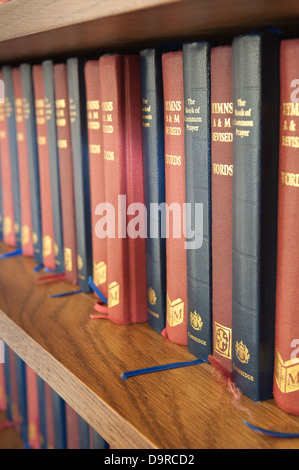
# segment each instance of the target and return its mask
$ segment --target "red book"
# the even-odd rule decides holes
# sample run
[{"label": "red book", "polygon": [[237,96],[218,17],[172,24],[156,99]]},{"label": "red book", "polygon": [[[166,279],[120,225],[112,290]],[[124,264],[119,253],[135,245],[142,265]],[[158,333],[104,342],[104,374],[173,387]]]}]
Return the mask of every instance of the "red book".
[{"label": "red book", "polygon": [[69,106],[66,67],[65,63],[54,64],[54,76],[55,96],[56,114],[57,136],[57,141],[59,157],[59,169],[61,200],[62,221],[63,231],[64,257],[65,275],[66,279],[75,285],[77,282],[77,260],[76,237],[74,198],[73,169],[70,128]]},{"label": "red book", "polygon": [[213,294],[213,355],[223,369],[228,372],[232,373],[232,178],[233,172],[232,149],[232,114],[233,110],[232,95],[232,48],[228,46],[220,46],[211,49],[211,119],[212,133],[211,152],[212,166],[211,170],[212,176],[212,232],[213,248],[212,252]]},{"label": "red book", "polygon": [[[126,203],[124,199],[126,195],[126,161],[125,154],[126,150],[125,139],[124,104],[123,84],[124,74],[123,65],[124,57],[120,55],[104,55],[99,59],[100,85],[102,117],[105,186],[105,202],[108,203],[106,219],[109,232],[107,239],[107,274],[108,296],[108,316],[113,322],[124,324],[130,323],[128,265],[127,251],[128,247],[126,235]],[[98,220],[96,228],[100,226]]]},{"label": "red book", "polygon": [[16,66],[12,71],[14,89],[15,105],[15,113],[17,140],[18,154],[19,176],[20,193],[21,219],[22,224],[21,231],[21,235],[22,253],[26,256],[33,256],[34,252],[33,246],[32,229],[31,204],[30,191],[30,183],[26,137],[26,129],[23,111],[23,99],[21,78],[20,69]]},{"label": "red book", "polygon": [[28,444],[31,449],[40,449],[41,447],[40,431],[39,422],[39,412],[38,389],[37,378],[36,374],[32,368],[26,364],[26,382],[27,404],[27,411],[28,433]]},{"label": "red book", "polygon": [[299,101],[298,86],[299,66],[298,62],[299,46],[299,39],[282,41],[280,53],[280,121],[278,204],[277,260],[276,312],[275,335],[275,354],[274,397],[279,407],[288,413],[299,415],[299,293],[298,289],[299,269],[298,251],[299,241]]},{"label": "red book", "polygon": [[66,411],[66,426],[67,444],[67,448],[70,449],[80,449],[79,436],[78,415],[72,407],[66,403],[65,409]]},{"label": "red book", "polygon": [[167,299],[166,332],[169,340],[178,344],[187,345],[187,288],[186,275],[187,269],[183,219],[183,205],[185,201],[185,160],[184,115],[183,70],[183,56],[181,51],[165,53],[162,56],[162,68],[164,95],[165,148],[165,201],[168,208],[174,203],[177,207],[175,219],[170,215],[166,219],[166,262],[167,284]]},{"label": "red book", "polygon": [[18,387],[17,372],[16,368],[15,353],[10,347],[8,351],[9,357],[10,377],[11,393],[12,415],[12,419],[16,426],[16,428],[20,433],[21,427],[22,418],[19,407],[18,392]]},{"label": "red book", "polygon": [[[5,109],[5,103],[0,103],[0,142],[1,176],[2,205],[3,217],[3,240],[5,244],[14,247],[16,244],[16,240],[14,226],[14,211],[13,198],[12,181],[10,157],[7,125]],[[2,72],[0,69],[0,80],[3,80]]]},{"label": "red book", "polygon": [[100,106],[100,85],[99,64],[99,60],[91,60],[86,62],[85,67],[86,98],[87,102],[87,117],[88,137],[89,159],[90,183],[91,213],[92,235],[93,276],[94,283],[98,287],[105,297],[107,297],[107,239],[98,237],[95,229],[98,218],[96,211],[98,204],[105,202],[104,160],[103,154],[101,113]]},{"label": "red book", "polygon": [[45,382],[44,385],[45,395],[46,417],[46,421],[47,449],[55,449],[55,436],[54,417],[53,410],[52,391],[51,387]]},{"label": "red book", "polygon": [[0,338],[0,411],[5,411],[7,407],[6,395],[5,378],[4,366],[5,358],[4,347],[4,343]]},{"label": "red book", "polygon": [[51,270],[55,270],[54,243],[54,233],[52,207],[49,158],[48,143],[47,129],[45,109],[44,80],[43,82],[43,70],[41,65],[33,65],[33,82],[35,98],[35,105],[38,152],[40,187],[41,211],[43,245],[42,243],[43,257],[43,262],[44,266]]},{"label": "red book", "polygon": [[[132,323],[147,321],[146,275],[145,236],[146,238],[146,214],[144,208],[143,166],[142,145],[141,97],[140,72],[140,68],[139,55],[124,55],[124,62],[125,103],[126,141],[127,189],[127,200],[128,216],[127,220],[128,234],[129,264],[129,276],[130,314]],[[130,204],[134,205],[131,212],[130,209]],[[132,233],[130,233],[130,226],[132,223]]]}]

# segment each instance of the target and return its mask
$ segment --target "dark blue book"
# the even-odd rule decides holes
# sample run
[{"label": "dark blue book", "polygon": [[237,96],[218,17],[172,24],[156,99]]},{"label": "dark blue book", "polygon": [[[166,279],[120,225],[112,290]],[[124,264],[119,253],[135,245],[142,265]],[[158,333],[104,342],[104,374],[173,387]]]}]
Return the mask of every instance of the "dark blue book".
[{"label": "dark blue book", "polygon": [[277,205],[279,117],[279,38],[271,33],[253,34],[235,38],[232,45],[233,125],[233,233],[232,329],[233,347],[232,349],[233,378],[240,391],[253,400],[263,400],[272,397],[274,356],[275,293],[276,289],[276,251]]},{"label": "dark blue book", "polygon": [[26,376],[25,363],[19,356],[15,354],[15,363],[17,380],[18,390],[18,407],[21,419],[20,426],[20,435],[25,445],[28,443],[28,429],[27,408],[27,404],[26,381]]},{"label": "dark blue book", "polygon": [[11,375],[10,362],[9,352],[9,348],[5,342],[4,344],[4,370],[5,382],[5,386],[6,404],[7,402],[6,411],[8,420],[12,420],[13,419],[12,398]]},{"label": "dark blue book", "polygon": [[[211,141],[210,118],[210,48],[209,43],[203,41],[183,44],[184,113],[185,125],[185,148],[186,170],[185,174],[186,192],[186,202],[189,206],[190,210],[186,228],[186,235],[187,279],[187,302],[188,312],[187,333],[188,337],[187,346],[189,351],[197,357],[203,360],[207,360],[212,351],[212,266],[211,233]],[[200,208],[197,204],[202,204],[202,221]]]},{"label": "dark blue book", "polygon": [[50,173],[51,191],[54,235],[55,273],[60,274],[64,272],[64,260],[63,239],[62,222],[61,199],[59,167],[59,160],[57,134],[56,121],[55,91],[54,84],[54,74],[53,61],[47,60],[42,62],[44,82],[45,102],[45,111],[47,127],[48,142]]},{"label": "dark blue book", "polygon": [[17,136],[16,132],[15,109],[14,90],[13,85],[12,70],[11,66],[3,66],[2,70],[5,89],[5,110],[7,123],[9,147],[11,169],[13,196],[14,218],[14,225],[16,244],[16,250],[21,249],[21,220],[20,197],[19,177],[18,158]]},{"label": "dark blue book", "polygon": [[69,58],[67,61],[67,72],[69,100],[70,123],[73,165],[74,183],[77,253],[78,282],[80,289],[86,292],[90,291],[88,280],[89,276],[92,276],[92,252],[91,229],[91,209],[90,198],[89,175],[89,158],[88,145],[87,122],[85,81],[84,72],[84,62],[77,58]]},{"label": "dark blue book", "polygon": [[[144,199],[147,210],[147,226],[148,230],[146,242],[146,264],[147,286],[147,302],[148,322],[159,334],[165,328],[166,320],[166,240],[161,234],[162,224],[161,218],[163,213],[159,211],[156,220],[151,219],[150,214],[151,204],[165,203],[165,175],[164,152],[164,109],[162,75],[161,51],[156,48],[143,50],[140,53],[141,92],[142,120],[143,160],[144,182]],[[151,237],[152,230],[156,230],[155,236]]]},{"label": "dark blue book", "polygon": [[90,439],[89,426],[87,422],[79,415],[78,416],[78,421],[79,441],[79,448],[82,449],[89,449],[90,447]]},{"label": "dark blue book", "polygon": [[109,445],[102,437],[98,432],[91,428],[90,431],[90,448],[95,449],[109,449]]},{"label": "dark blue book", "polygon": [[42,238],[41,215],[40,192],[39,167],[38,159],[37,140],[36,130],[35,111],[34,94],[32,78],[32,68],[30,64],[24,64],[26,63],[20,65],[21,78],[22,82],[23,104],[23,109],[26,128],[26,138],[28,157],[30,184],[30,193],[32,221],[33,240],[34,252],[34,260],[39,266],[42,262]]},{"label": "dark blue book", "polygon": [[47,449],[47,430],[46,411],[45,394],[44,383],[43,379],[39,376],[37,375],[38,398],[39,418],[40,442],[41,440],[41,449]]},{"label": "dark blue book", "polygon": [[52,391],[52,395],[53,415],[54,429],[55,449],[67,449],[66,426],[65,402],[58,394],[53,388]]}]

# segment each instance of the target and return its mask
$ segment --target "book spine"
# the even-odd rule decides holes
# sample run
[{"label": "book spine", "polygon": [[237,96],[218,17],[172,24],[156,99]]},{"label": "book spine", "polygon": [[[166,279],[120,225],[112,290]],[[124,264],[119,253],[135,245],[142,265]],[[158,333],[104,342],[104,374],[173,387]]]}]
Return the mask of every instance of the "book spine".
[{"label": "book spine", "polygon": [[6,343],[4,345],[4,349],[5,359],[4,366],[5,388],[5,389],[6,411],[8,420],[12,420],[13,418],[12,396],[11,374],[10,357],[10,353],[9,351],[10,349]]},{"label": "book spine", "polygon": [[109,449],[109,445],[102,437],[99,433],[90,427],[90,448],[93,449]]},{"label": "book spine", "polygon": [[[4,102],[0,102],[0,135],[1,157],[1,183],[2,199],[3,221],[3,240],[6,245],[14,247],[16,246],[16,239],[14,227],[14,207],[13,200],[12,177],[12,172],[10,159],[7,122],[6,117],[5,106]],[[3,73],[0,69],[0,80],[3,80]]]},{"label": "book spine", "polygon": [[213,327],[213,356],[227,372],[232,373],[232,244],[232,183],[233,169],[232,142],[233,138],[232,129],[233,104],[232,99],[232,46],[219,46],[211,49],[211,148],[212,212],[212,238],[213,242],[212,259],[212,281]]},{"label": "book spine", "polygon": [[67,69],[70,119],[71,139],[73,163],[75,206],[76,235],[77,249],[77,261],[78,283],[80,288],[87,292],[91,291],[87,280],[92,274],[92,250],[91,227],[90,193],[89,178],[88,140],[87,129],[86,96],[84,74],[84,63],[76,58],[71,58],[67,60]]},{"label": "book spine", "polygon": [[37,374],[38,401],[39,415],[40,443],[41,449],[46,449],[47,447],[47,434],[46,411],[45,387],[43,379],[39,376]]},{"label": "book spine", "polygon": [[79,436],[79,448],[82,449],[89,449],[90,447],[89,430],[89,426],[87,422],[79,415],[78,416]]},{"label": "book spine", "polygon": [[12,67],[8,66],[2,67],[5,90],[5,108],[7,127],[8,132],[9,152],[11,166],[12,188],[14,212],[14,225],[16,248],[21,250],[21,219],[20,198],[19,179],[18,154],[16,128],[15,116],[14,95],[12,72]]},{"label": "book spine", "polygon": [[70,449],[79,449],[79,440],[78,419],[78,415],[74,409],[68,404],[66,403],[65,411],[66,415],[66,426],[67,444],[67,448]]},{"label": "book spine", "polygon": [[143,162],[144,182],[144,198],[147,215],[146,262],[147,290],[147,319],[150,326],[160,334],[166,325],[166,240],[161,235],[161,212],[158,221],[157,233],[154,237],[150,236],[151,229],[153,230],[150,214],[151,203],[158,205],[165,203],[165,174],[164,151],[164,116],[162,70],[162,53],[156,49],[147,49],[140,52],[141,94],[142,126]]},{"label": "book spine", "polygon": [[28,417],[28,444],[31,449],[41,449],[40,436],[39,410],[38,386],[37,385],[37,375],[31,367],[26,364],[26,385]]},{"label": "book spine", "polygon": [[298,145],[299,139],[298,130],[299,126],[298,97],[298,78],[299,66],[296,57],[299,51],[299,40],[282,40],[280,51],[280,118],[278,202],[277,268],[276,312],[275,331],[275,352],[274,397],[279,407],[284,411],[299,416],[299,318],[298,295],[299,262],[297,257],[299,237],[298,219],[299,215],[299,158]]},{"label": "book spine", "polygon": [[[212,351],[212,279],[211,234],[211,169],[210,116],[210,45],[206,42],[185,43],[183,47],[184,89],[185,141],[186,163],[186,202],[196,214],[196,204],[202,204],[203,221],[202,219],[203,238],[196,243],[186,250],[187,266],[188,350],[198,358],[206,360]],[[188,226],[193,227],[187,221]],[[195,237],[199,236],[195,231]]]},{"label": "book spine", "polygon": [[279,122],[279,53],[278,40],[275,35],[253,34],[235,38],[233,42],[232,71],[234,117],[233,118],[233,222],[232,290],[233,379],[242,393],[253,400],[264,400],[272,397],[273,381],[276,271],[277,191]]},{"label": "book spine", "polygon": [[185,199],[185,156],[184,105],[183,74],[183,51],[163,53],[162,58],[162,68],[164,95],[165,163],[165,201],[170,212],[171,206],[177,209],[172,218],[167,216],[165,222],[167,236],[166,241],[166,264],[167,286],[166,306],[167,310],[166,317],[166,333],[170,341],[183,345],[187,345],[187,270],[183,215]]},{"label": "book spine", "polygon": [[85,76],[86,88],[87,110],[88,144],[89,156],[90,180],[91,216],[92,238],[93,274],[93,281],[107,299],[107,253],[106,238],[98,238],[95,228],[98,218],[96,214],[98,204],[105,203],[104,157],[103,159],[102,129],[100,89],[99,60],[88,60],[85,65]]},{"label": "book spine", "polygon": [[47,60],[42,63],[45,95],[45,109],[47,129],[50,172],[51,193],[54,234],[54,244],[55,272],[58,274],[64,273],[64,257],[62,223],[61,200],[59,165],[59,161],[57,135],[55,98],[53,61]]},{"label": "book spine", "polygon": [[[0,239],[2,242],[3,238],[3,212],[2,195],[2,188],[0,191]],[[0,182],[2,185],[1,167],[1,153],[0,156]],[[1,143],[0,145],[0,150],[1,148]]]},{"label": "book spine", "polygon": [[102,115],[105,186],[105,199],[108,209],[106,218],[109,231],[107,241],[107,274],[108,296],[108,315],[113,322],[125,324],[130,323],[128,276],[128,270],[126,228],[126,200],[126,179],[125,138],[124,111],[124,93],[123,86],[124,80],[123,55],[104,55],[99,59],[101,103]]},{"label": "book spine", "polygon": [[34,259],[38,265],[42,263],[42,237],[41,214],[40,188],[38,155],[36,122],[35,117],[35,105],[33,84],[32,73],[32,69],[31,65],[25,63],[20,65],[20,69],[22,85],[23,107],[24,118],[26,133],[26,138],[29,176],[30,186],[31,215],[32,221],[32,236],[34,255]]},{"label": "book spine", "polygon": [[45,98],[44,83],[42,65],[33,65],[33,79],[35,99],[35,107],[36,119],[38,152],[39,164],[40,189],[41,207],[42,231],[42,243],[43,263],[45,267],[51,270],[55,270],[54,241],[54,230],[51,189],[48,138],[46,119]]},{"label": "book spine", "polygon": [[127,196],[127,216],[129,284],[130,312],[130,319],[131,323],[142,322],[147,322],[146,275],[145,241],[146,235],[146,215],[144,209],[143,167],[142,146],[141,110],[140,63],[139,55],[124,55],[125,108],[126,136]]},{"label": "book spine", "polygon": [[0,338],[0,411],[6,411],[7,404],[6,401],[6,395],[5,376],[5,365],[4,367],[5,359],[5,346],[4,342]]},{"label": "book spine", "polygon": [[57,134],[57,140],[59,160],[59,168],[61,199],[62,223],[64,254],[64,264],[66,280],[74,284],[77,284],[77,260],[75,212],[75,199],[74,192],[73,169],[71,141],[70,128],[69,106],[67,82],[67,73],[65,63],[54,64],[55,99]]},{"label": "book spine", "polygon": [[17,377],[18,393],[18,405],[20,412],[21,419],[20,426],[20,435],[24,443],[27,444],[28,440],[28,420],[27,407],[26,384],[26,374],[25,367],[26,367],[25,363],[19,356],[15,354],[15,364]]},{"label": "book spine", "polygon": [[16,131],[18,155],[19,178],[21,209],[21,235],[22,253],[26,256],[33,256],[34,251],[33,248],[32,225],[31,203],[30,196],[30,181],[29,174],[28,155],[26,137],[26,128],[23,109],[23,97],[20,67],[13,67],[12,74],[14,89],[15,118],[16,126]]},{"label": "book spine", "polygon": [[66,427],[65,406],[65,402],[58,394],[53,388],[52,390],[52,399],[53,413],[54,427],[55,445],[55,449],[67,449],[66,432]]},{"label": "book spine", "polygon": [[44,383],[45,400],[46,420],[46,427],[47,445],[47,449],[55,449],[55,435],[54,418],[53,407],[52,390],[50,386],[45,382]]}]

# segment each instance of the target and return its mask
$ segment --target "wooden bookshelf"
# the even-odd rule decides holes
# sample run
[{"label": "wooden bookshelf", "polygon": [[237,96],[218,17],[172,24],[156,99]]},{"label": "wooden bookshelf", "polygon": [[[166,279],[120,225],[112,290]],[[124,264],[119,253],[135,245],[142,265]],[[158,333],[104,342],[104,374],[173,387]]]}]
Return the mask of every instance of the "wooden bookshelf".
[{"label": "wooden bookshelf", "polygon": [[[76,410],[95,429],[115,448],[155,448],[168,449],[225,448],[299,448],[299,439],[283,439],[271,438],[252,431],[243,423],[244,419],[252,424],[274,430],[298,432],[299,418],[286,414],[277,407],[274,399],[257,404],[244,397],[237,401],[223,383],[219,383],[210,364],[201,364],[173,370],[152,373],[122,380],[121,375],[125,371],[169,363],[187,361],[196,359],[185,348],[171,343],[151,329],[146,323],[127,326],[116,325],[107,320],[90,319],[95,299],[94,294],[78,294],[68,297],[50,299],[49,295],[77,289],[64,281],[57,281],[37,284],[34,279],[40,276],[33,272],[34,261],[20,256],[0,260],[0,334],[3,340]],[[8,250],[0,243],[0,253]]]},{"label": "wooden bookshelf", "polygon": [[[151,448],[174,449],[220,448],[299,448],[299,439],[280,439],[268,437],[248,429],[242,420],[270,429],[288,432],[299,432],[299,418],[286,414],[277,407],[274,400],[256,404],[242,395],[238,401],[213,372],[210,364],[205,364],[139,376],[123,381],[120,375],[125,371],[163,364],[195,359],[185,348],[172,344],[152,330],[147,324],[124,326],[116,325],[107,320],[90,320],[95,300],[94,294],[83,294],[53,299],[48,295],[77,289],[65,282],[35,283],[34,261],[19,256],[0,260],[0,337],[53,388],[95,429],[115,448]],[[295,0],[278,0],[241,2],[237,0],[129,0],[125,1],[69,0],[13,0],[0,7],[0,63],[11,63],[63,57],[79,54],[98,57],[102,53],[111,51],[134,50],[161,42],[180,41],[202,38],[230,38],[239,33],[245,33],[258,26],[273,25],[295,34],[299,23],[299,3]],[[9,250],[0,243],[0,253]]]}]

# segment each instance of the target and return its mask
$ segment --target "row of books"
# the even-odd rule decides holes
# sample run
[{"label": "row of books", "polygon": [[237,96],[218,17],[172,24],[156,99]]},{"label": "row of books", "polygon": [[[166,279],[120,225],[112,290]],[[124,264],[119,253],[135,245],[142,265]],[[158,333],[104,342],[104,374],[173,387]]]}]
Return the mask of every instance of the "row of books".
[{"label": "row of books", "polygon": [[61,275],[85,292],[94,290],[98,298],[96,310],[114,322],[124,324],[147,321],[157,331],[173,342],[187,347],[194,356],[210,362],[230,376],[243,393],[254,400],[266,400],[274,395],[280,408],[299,415],[299,360],[296,351],[299,335],[299,314],[296,300],[299,269],[296,250],[298,238],[298,171],[296,160],[298,150],[296,85],[298,40],[282,39],[275,33],[264,31],[234,38],[231,45],[216,45],[203,41],[143,50],[138,54],[108,54],[92,60],[69,58],[65,63],[46,60],[40,64],[1,67],[1,77],[5,85],[5,102],[0,113],[1,185],[4,242],[29,256],[34,256],[37,265]]},{"label": "row of books", "polygon": [[4,353],[1,357],[0,368],[0,410],[5,412],[8,421],[15,427],[23,442],[24,448],[33,449],[109,449],[108,443],[77,414],[62,398],[17,355],[7,345],[2,342],[4,346]]}]

